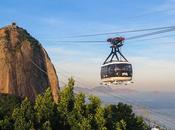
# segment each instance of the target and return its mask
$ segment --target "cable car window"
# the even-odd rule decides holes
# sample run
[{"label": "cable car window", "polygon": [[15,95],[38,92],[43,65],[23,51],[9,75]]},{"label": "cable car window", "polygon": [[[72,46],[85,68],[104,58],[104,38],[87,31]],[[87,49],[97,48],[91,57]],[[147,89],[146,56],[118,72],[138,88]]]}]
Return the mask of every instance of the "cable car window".
[{"label": "cable car window", "polygon": [[108,65],[108,75],[111,77],[113,77],[115,72],[114,71],[115,65]]},{"label": "cable car window", "polygon": [[127,64],[121,63],[123,64],[110,64],[102,67],[101,70],[101,78],[105,78],[116,77],[132,77],[132,68],[131,64]]},{"label": "cable car window", "polygon": [[116,72],[118,70],[131,71],[132,71],[132,66],[129,64],[116,64],[115,67]]},{"label": "cable car window", "polygon": [[128,77],[129,73],[128,75],[128,72],[123,72],[122,75],[124,77]]}]

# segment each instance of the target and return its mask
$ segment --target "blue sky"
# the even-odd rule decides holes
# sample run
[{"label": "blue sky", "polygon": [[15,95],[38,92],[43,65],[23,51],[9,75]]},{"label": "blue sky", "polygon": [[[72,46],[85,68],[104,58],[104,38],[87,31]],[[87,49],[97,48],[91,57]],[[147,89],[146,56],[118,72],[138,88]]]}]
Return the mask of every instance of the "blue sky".
[{"label": "blue sky", "polygon": [[[85,34],[109,32],[156,27],[175,25],[175,0],[156,0],[152,1],[144,0],[95,0],[97,1],[91,0],[86,1],[80,0],[32,0],[28,1],[20,0],[1,0],[0,9],[0,26],[2,27],[14,21],[20,26],[28,30],[29,33],[40,41],[49,54],[55,66],[58,73],[58,76],[61,82],[66,82],[66,79],[72,75],[75,77],[79,86],[89,86],[93,87],[98,85],[100,81],[100,66],[107,56],[110,51],[108,43],[88,44],[89,43],[66,44],[55,42],[58,40],[105,40],[109,37],[118,36],[122,36],[126,37],[138,35],[140,33],[124,34],[112,35],[93,37],[77,38],[73,39],[63,38],[66,36]],[[134,72],[134,78],[135,84],[128,87],[139,90],[146,90],[175,91],[175,82],[174,78],[175,72],[175,50],[175,32],[134,40],[126,41],[122,51],[128,59],[133,64]],[[163,38],[149,40],[149,38],[161,37],[165,37]]]}]

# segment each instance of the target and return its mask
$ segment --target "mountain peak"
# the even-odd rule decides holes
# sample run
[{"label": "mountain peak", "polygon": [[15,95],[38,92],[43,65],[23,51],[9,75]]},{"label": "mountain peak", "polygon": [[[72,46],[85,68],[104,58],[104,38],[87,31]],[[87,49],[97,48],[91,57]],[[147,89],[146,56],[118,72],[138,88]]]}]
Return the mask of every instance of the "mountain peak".
[{"label": "mountain peak", "polygon": [[18,96],[25,97],[27,97],[33,101],[37,94],[40,94],[44,92],[44,91],[47,87],[51,87],[51,89],[53,96],[57,98],[58,96],[57,94],[59,85],[58,84],[58,80],[55,69],[46,51],[37,40],[30,35],[26,30],[20,27],[19,27],[14,23],[10,24],[12,25],[8,25],[0,29],[0,78],[1,76],[0,83],[0,93],[5,93],[14,94]]}]

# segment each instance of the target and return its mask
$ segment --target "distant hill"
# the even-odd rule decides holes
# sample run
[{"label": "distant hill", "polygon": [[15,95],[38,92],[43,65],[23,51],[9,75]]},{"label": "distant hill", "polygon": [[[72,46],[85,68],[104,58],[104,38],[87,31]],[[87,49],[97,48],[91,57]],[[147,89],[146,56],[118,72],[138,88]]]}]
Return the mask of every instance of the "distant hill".
[{"label": "distant hill", "polygon": [[[138,115],[140,115],[144,117],[145,118],[152,119],[150,120],[156,121],[163,125],[164,125],[168,128],[174,129],[175,127],[175,102],[175,92],[171,92],[153,91],[146,91],[148,92],[143,91],[139,91],[128,88],[113,88],[106,86],[97,86],[99,87],[91,88],[87,88],[75,87],[75,90],[73,90],[77,93],[80,92],[83,92],[89,95],[95,95],[100,97],[103,104],[105,105],[112,104],[116,104],[119,102],[128,103],[126,104],[131,104],[133,107],[134,112]],[[164,122],[168,120],[172,121],[171,122],[170,124]]]},{"label": "distant hill", "polygon": [[116,88],[105,86],[97,86],[99,87],[89,88],[75,87],[74,92],[75,90],[75,93],[81,92],[85,93],[89,95],[91,94],[93,95],[97,95],[101,98],[104,103],[117,103],[118,101],[127,102],[125,103],[131,102],[139,104],[142,104],[151,106],[153,108],[174,108],[175,110],[175,102],[174,104],[175,96],[175,92],[170,92],[152,91],[146,91],[148,92],[133,90],[135,89],[125,88]]},{"label": "distant hill", "polygon": [[74,90],[75,92],[79,92],[90,93],[88,94],[93,93],[100,93],[106,95],[104,94],[113,93],[125,93],[130,94],[128,93],[132,94],[133,92],[133,94],[138,92],[138,91],[133,89],[127,88],[116,88],[118,87],[114,88],[106,86],[96,86],[98,87],[90,88],[77,87],[76,86]]}]

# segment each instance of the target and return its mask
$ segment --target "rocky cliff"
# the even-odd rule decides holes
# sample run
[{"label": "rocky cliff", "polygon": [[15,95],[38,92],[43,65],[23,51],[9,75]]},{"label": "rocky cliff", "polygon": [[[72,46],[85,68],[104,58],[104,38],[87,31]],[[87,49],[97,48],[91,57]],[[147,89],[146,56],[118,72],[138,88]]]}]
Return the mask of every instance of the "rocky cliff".
[{"label": "rocky cliff", "polygon": [[46,51],[45,50],[37,40],[30,35],[27,31],[22,28],[18,27],[14,22],[13,24],[0,29],[0,93],[5,93],[14,94],[18,96],[24,97],[28,97],[30,100],[34,100],[37,94],[41,94],[47,87],[51,87],[52,94],[56,102],[58,99],[58,91],[59,87],[57,75],[54,67]]}]

